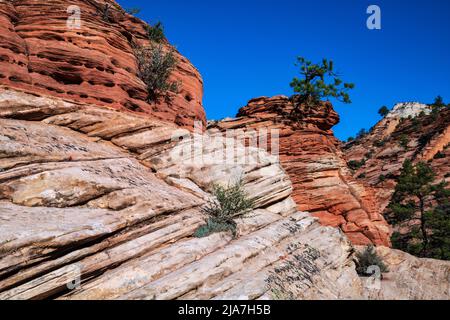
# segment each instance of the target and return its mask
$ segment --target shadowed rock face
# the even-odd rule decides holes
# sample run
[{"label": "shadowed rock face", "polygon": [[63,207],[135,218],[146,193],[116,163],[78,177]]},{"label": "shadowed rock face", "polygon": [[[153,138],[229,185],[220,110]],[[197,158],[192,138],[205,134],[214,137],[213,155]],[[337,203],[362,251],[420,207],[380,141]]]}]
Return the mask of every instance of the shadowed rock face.
[{"label": "shadowed rock face", "polygon": [[401,103],[396,106],[386,117],[376,124],[368,135],[357,141],[349,143],[343,147],[347,161],[358,161],[365,160],[361,168],[354,171],[354,177],[369,185],[375,190],[375,194],[380,205],[383,210],[388,206],[396,185],[396,180],[406,159],[410,159],[415,162],[424,161],[431,165],[437,175],[437,181],[445,180],[450,183],[450,108],[445,109],[433,116],[428,105],[416,103]]},{"label": "shadowed rock face", "polygon": [[[124,12],[114,1],[76,0],[69,3],[79,7],[81,11],[81,29],[71,29],[67,28],[67,20],[72,14],[67,12],[69,5],[67,1],[14,1],[0,0],[0,84],[38,94],[48,94],[81,102],[147,115],[172,122],[184,127],[192,127],[194,120],[205,121],[205,115],[202,105],[203,85],[201,75],[188,60],[176,52],[178,63],[177,69],[172,74],[172,80],[182,82],[179,94],[173,94],[173,103],[147,104],[145,85],[137,76],[137,66],[131,43],[147,45],[144,22]],[[102,12],[106,3],[110,5],[108,21],[104,21]],[[165,42],[164,47],[169,48],[169,44]]]},{"label": "shadowed rock face", "polygon": [[309,110],[304,109],[301,113],[298,121],[290,120],[290,115],[294,105],[292,99],[282,96],[270,98],[260,98],[252,100],[243,108],[239,112],[237,119],[226,120],[210,125],[221,130],[233,129],[256,130],[265,129],[269,130],[276,129],[280,130],[279,138],[280,158],[282,165],[290,177],[294,187],[293,198],[297,204],[299,210],[311,212],[325,225],[341,228],[353,243],[362,245],[371,244],[390,246],[390,229],[381,214],[371,189],[356,181],[348,168],[340,147],[340,143],[334,136],[331,129],[339,121],[339,117],[330,103],[324,103],[316,108]]}]

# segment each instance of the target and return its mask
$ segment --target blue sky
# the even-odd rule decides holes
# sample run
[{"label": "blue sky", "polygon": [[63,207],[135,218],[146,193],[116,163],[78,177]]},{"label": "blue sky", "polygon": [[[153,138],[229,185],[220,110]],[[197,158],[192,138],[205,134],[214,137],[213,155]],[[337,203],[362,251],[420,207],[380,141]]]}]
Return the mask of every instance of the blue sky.
[{"label": "blue sky", "polygon": [[[236,114],[237,110],[254,97],[293,93],[289,83],[296,74],[295,59],[300,55],[317,62],[325,57],[333,60],[344,81],[355,82],[356,88],[352,93],[353,104],[333,103],[341,116],[341,123],[334,128],[337,138],[345,139],[356,134],[362,128],[368,129],[380,119],[377,112],[383,104],[390,108],[397,102],[409,101],[432,102],[437,95],[442,95],[446,101],[450,101],[450,0],[372,0],[316,0],[312,1],[292,0],[180,0],[162,1],[118,0],[123,7],[141,7],[140,18],[150,22],[160,21],[164,23],[167,37],[200,71],[204,80],[204,105],[209,119],[219,119]],[[382,30],[367,30],[367,7],[372,4],[380,6],[382,13]]]}]

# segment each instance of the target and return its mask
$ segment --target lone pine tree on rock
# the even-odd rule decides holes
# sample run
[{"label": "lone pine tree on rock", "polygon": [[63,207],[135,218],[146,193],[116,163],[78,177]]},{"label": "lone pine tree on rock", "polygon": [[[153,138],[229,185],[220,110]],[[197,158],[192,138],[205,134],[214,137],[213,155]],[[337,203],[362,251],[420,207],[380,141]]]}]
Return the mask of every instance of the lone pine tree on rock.
[{"label": "lone pine tree on rock", "polygon": [[[293,89],[300,97],[299,101],[293,111],[293,115],[298,115],[319,105],[322,99],[334,98],[345,103],[352,103],[348,92],[356,86],[352,83],[345,83],[341,80],[339,75],[334,70],[334,64],[333,60],[323,59],[321,64],[315,64],[308,60],[302,57],[297,57],[297,65],[300,69],[301,78],[295,77],[290,85]],[[301,108],[307,108],[305,110]]]},{"label": "lone pine tree on rock", "polygon": [[386,106],[384,106],[380,108],[378,112],[380,116],[384,118],[385,117],[389,114],[390,111],[389,110]]}]

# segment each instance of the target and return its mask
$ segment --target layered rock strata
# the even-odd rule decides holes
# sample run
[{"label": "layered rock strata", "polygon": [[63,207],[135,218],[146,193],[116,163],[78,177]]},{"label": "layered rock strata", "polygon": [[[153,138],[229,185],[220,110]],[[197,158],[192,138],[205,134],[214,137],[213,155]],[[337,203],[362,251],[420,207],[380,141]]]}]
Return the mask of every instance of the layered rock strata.
[{"label": "layered rock strata", "polygon": [[[134,45],[149,45],[144,22],[128,14],[113,0],[97,0],[55,1],[21,1],[0,0],[0,81],[9,87],[27,91],[31,93],[46,94],[79,102],[150,116],[172,122],[184,127],[192,127],[195,120],[205,122],[205,113],[202,106],[203,82],[198,70],[184,57],[175,50],[175,55],[178,64],[170,79],[180,83],[179,94],[172,94],[172,102],[146,103],[147,93],[145,84],[137,77],[137,64],[133,49]],[[165,40],[162,46],[166,49],[175,49]]]},{"label": "layered rock strata", "polygon": [[[219,165],[223,158],[216,152],[221,140],[207,146],[204,153],[210,161],[196,162],[196,167],[178,161],[181,153],[196,137],[182,132],[173,124],[90,105],[84,105],[55,98],[2,90],[0,94],[0,270],[0,299],[341,299],[388,298],[398,291],[396,298],[412,299],[419,298],[449,299],[448,282],[444,281],[450,272],[450,263],[419,260],[386,248],[385,254],[401,258],[385,260],[403,276],[389,278],[390,283],[383,281],[376,291],[356,274],[352,256],[354,249],[346,237],[339,229],[323,226],[310,214],[298,211],[291,198],[292,186],[276,158],[257,148],[247,148],[237,143],[237,150],[247,149],[254,162],[234,162]],[[238,221],[238,235],[236,239],[225,233],[199,238],[193,237],[194,231],[205,221],[201,206],[212,196],[208,193],[211,179],[225,183],[243,174],[245,188],[256,201],[255,211]],[[426,292],[416,289],[432,282],[421,272],[407,273],[409,267],[420,268],[434,274],[435,284]],[[224,137],[222,143],[228,144],[230,138]],[[41,116],[25,120],[31,114]],[[185,137],[181,142],[173,137]],[[210,133],[217,138],[217,130]]]},{"label": "layered rock strata", "polygon": [[417,103],[401,103],[396,105],[390,113],[373,127],[369,134],[344,146],[345,155],[348,162],[359,163],[353,173],[354,177],[372,187],[375,191],[375,195],[382,209],[386,208],[395,189],[396,181],[405,160],[409,159],[416,163],[422,161],[428,163],[434,170],[437,175],[436,180],[450,182],[450,109],[447,108],[432,114],[430,106]]},{"label": "layered rock strata", "polygon": [[[283,96],[278,96],[271,98],[264,97],[251,100],[248,104],[240,110],[237,118],[210,123],[210,127],[222,131],[230,130],[252,132],[252,131],[269,132],[267,147],[277,146],[281,164],[288,174],[293,184],[293,198],[297,204],[300,211],[307,211],[319,218],[324,225],[341,228],[354,244],[363,245],[372,244],[390,246],[390,229],[383,217],[370,188],[366,187],[353,178],[340,147],[340,142],[335,138],[331,129],[339,122],[339,117],[330,103],[324,103],[316,108],[303,109],[296,119],[291,119],[291,114],[294,107],[294,100]],[[269,133],[274,133],[273,138]]]}]

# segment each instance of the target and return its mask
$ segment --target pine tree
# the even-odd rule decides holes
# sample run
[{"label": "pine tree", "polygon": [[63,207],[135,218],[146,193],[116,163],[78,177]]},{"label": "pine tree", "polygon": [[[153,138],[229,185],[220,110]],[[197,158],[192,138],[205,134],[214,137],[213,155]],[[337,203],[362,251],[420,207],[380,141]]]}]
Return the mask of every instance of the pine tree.
[{"label": "pine tree", "polygon": [[443,99],[442,96],[437,96],[435,99],[434,103],[431,106],[434,108],[432,109],[437,109],[439,110],[446,107],[446,104],[445,104]]},{"label": "pine tree", "polygon": [[389,222],[395,226],[399,227],[404,226],[406,222],[412,229],[406,234],[396,232],[393,236],[392,241],[395,247],[421,257],[435,258],[449,260],[450,256],[450,190],[446,189],[446,183],[434,184],[436,176],[431,167],[425,163],[421,162],[415,165],[408,159],[404,164],[395,192],[389,207],[390,211]]},{"label": "pine tree", "polygon": [[321,64],[314,64],[302,57],[298,57],[296,66],[300,67],[301,78],[294,78],[290,85],[293,89],[301,98],[297,106],[294,110],[294,113],[299,113],[298,107],[304,105],[309,109],[319,105],[321,99],[334,98],[345,103],[352,103],[348,92],[356,86],[352,83],[345,83],[340,79],[338,74],[334,70],[334,65],[333,60],[323,59]]},{"label": "pine tree", "polygon": [[380,116],[384,118],[385,117],[389,114],[390,111],[389,110],[386,106],[382,106],[384,107],[380,108],[378,112]]}]

